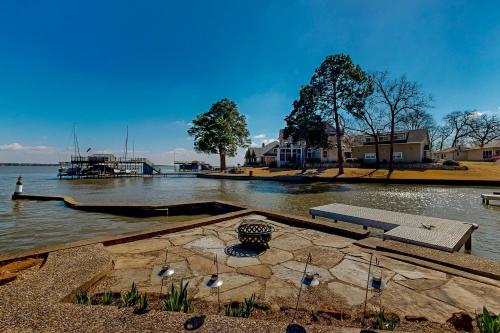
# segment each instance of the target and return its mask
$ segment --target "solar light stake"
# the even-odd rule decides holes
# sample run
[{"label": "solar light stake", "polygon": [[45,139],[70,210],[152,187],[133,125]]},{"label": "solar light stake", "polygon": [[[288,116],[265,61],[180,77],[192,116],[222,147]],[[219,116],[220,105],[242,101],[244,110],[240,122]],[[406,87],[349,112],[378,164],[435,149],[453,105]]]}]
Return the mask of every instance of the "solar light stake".
[{"label": "solar light stake", "polygon": [[173,275],[175,271],[174,270],[171,266],[167,264],[168,254],[168,248],[166,248],[164,263],[164,264],[162,267],[162,268],[158,274],[161,278],[160,296],[160,300],[161,300],[162,292],[162,290],[165,278],[167,278]]},{"label": "solar light stake", "polygon": [[[217,293],[218,307],[218,311],[220,311],[220,289],[218,285],[217,288]],[[215,254],[214,258],[216,269],[216,273],[218,279],[219,270],[218,272],[218,265],[217,254]]]},{"label": "solar light stake", "polygon": [[211,276],[206,285],[207,287],[212,288],[216,288],[217,297],[218,305],[218,311],[220,311],[220,286],[222,286],[223,282],[219,277],[218,265],[217,254],[215,254],[214,257],[214,264],[216,269],[216,273],[211,275]]},{"label": "solar light stake", "polygon": [[295,310],[294,315],[291,322],[295,321],[296,316],[298,311],[298,307],[300,299],[302,288],[303,285],[312,286],[312,287],[317,286],[319,285],[318,274],[316,273],[307,272],[308,265],[312,262],[312,257],[310,252],[306,260],[306,264],[304,270],[298,295]]},{"label": "solar light stake", "polygon": [[368,274],[366,288],[365,299],[364,306],[364,310],[362,320],[362,327],[364,327],[366,314],[367,301],[369,284],[370,278],[372,262],[373,254],[372,252],[370,255],[370,260]]}]

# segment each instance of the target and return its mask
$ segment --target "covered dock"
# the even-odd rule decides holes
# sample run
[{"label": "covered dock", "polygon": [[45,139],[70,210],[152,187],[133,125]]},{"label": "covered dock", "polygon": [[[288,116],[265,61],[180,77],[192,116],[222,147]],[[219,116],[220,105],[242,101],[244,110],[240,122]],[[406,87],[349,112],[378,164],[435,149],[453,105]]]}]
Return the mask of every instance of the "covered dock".
[{"label": "covered dock", "polygon": [[465,244],[465,252],[470,252],[472,245],[471,238],[473,231],[479,228],[477,224],[469,223],[453,220],[390,211],[335,203],[312,208],[308,211],[313,218],[317,216],[353,224],[361,225],[366,229],[370,227],[384,230],[383,238],[440,250],[451,252],[459,251]]}]

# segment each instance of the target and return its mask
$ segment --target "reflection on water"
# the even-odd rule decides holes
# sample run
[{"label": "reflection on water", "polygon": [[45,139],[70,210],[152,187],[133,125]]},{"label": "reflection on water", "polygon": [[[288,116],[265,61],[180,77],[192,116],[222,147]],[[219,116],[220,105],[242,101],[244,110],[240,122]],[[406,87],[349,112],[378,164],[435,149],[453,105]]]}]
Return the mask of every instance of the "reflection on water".
[{"label": "reflection on water", "polygon": [[14,188],[16,178],[20,173],[25,178],[25,193],[68,195],[84,203],[137,203],[160,204],[204,200],[227,200],[278,211],[306,216],[310,207],[335,202],[461,220],[480,224],[478,229],[473,235],[473,254],[500,259],[500,245],[497,240],[500,229],[500,206],[481,206],[480,193],[494,191],[490,188],[464,188],[408,185],[332,184],[325,183],[307,184],[254,181],[238,181],[189,178],[137,178],[60,181],[55,178],[56,167],[0,167],[0,253],[9,252],[54,243],[70,241],[139,230],[171,222],[173,218],[153,217],[145,219],[71,210],[58,202],[11,201],[10,197]]},{"label": "reflection on water", "polygon": [[314,183],[310,184],[290,183],[268,182],[256,181],[258,182],[250,182],[247,188],[252,191],[263,193],[269,193],[292,194],[300,195],[303,194],[314,194],[330,192],[341,192],[350,191],[351,187],[343,185],[332,184],[326,183]]}]

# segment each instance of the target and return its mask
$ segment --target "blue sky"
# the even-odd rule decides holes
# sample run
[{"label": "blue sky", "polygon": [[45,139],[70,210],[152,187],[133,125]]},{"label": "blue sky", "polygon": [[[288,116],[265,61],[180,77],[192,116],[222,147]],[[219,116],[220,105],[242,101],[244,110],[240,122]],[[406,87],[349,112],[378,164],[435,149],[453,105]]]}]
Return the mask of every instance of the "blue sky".
[{"label": "blue sky", "polygon": [[[148,156],[157,163],[170,163],[175,149],[178,158],[193,158],[192,141],[186,133],[190,120],[220,98],[227,97],[236,101],[242,113],[248,116],[248,125],[256,144],[275,138],[301,85],[308,82],[315,69],[328,54],[347,53],[367,71],[387,70],[396,75],[406,74],[411,80],[418,81],[435,98],[433,112],[437,118],[456,109],[476,109],[483,112],[500,113],[500,1],[419,1],[358,1],[233,1],[32,1],[2,0],[0,4],[0,162],[17,161],[55,162],[68,158],[72,143],[72,126],[76,125],[81,148],[121,153],[124,145],[125,129],[129,125],[130,142],[134,141],[136,154]],[[204,160],[216,161],[210,157],[202,156]]]}]

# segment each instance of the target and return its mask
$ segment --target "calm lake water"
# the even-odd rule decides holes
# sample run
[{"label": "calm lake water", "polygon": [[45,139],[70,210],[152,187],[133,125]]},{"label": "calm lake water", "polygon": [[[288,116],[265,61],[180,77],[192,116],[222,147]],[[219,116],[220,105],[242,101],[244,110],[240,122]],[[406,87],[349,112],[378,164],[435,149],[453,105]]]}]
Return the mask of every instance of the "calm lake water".
[{"label": "calm lake water", "polygon": [[78,211],[67,208],[59,202],[12,201],[10,198],[14,190],[17,176],[22,175],[24,179],[24,193],[36,194],[68,195],[83,203],[131,203],[163,204],[199,200],[227,200],[278,211],[307,216],[309,207],[335,202],[473,222],[479,224],[479,229],[473,234],[473,254],[485,257],[500,259],[500,206],[483,206],[479,195],[484,192],[493,192],[493,188],[447,187],[412,185],[334,184],[293,184],[259,181],[241,181],[202,179],[186,177],[178,178],[136,178],[89,180],[60,180],[56,179],[57,167],[0,167],[0,253],[4,253],[46,245],[140,230],[169,223],[166,217],[144,219]]}]

